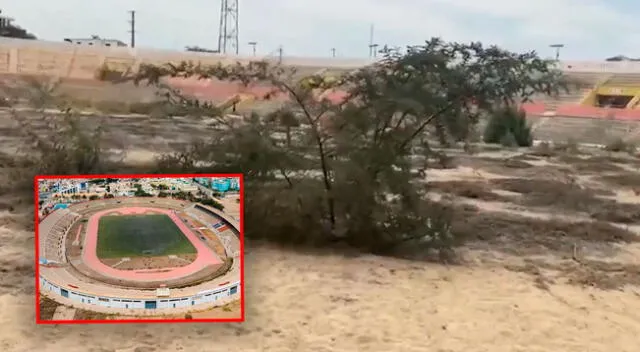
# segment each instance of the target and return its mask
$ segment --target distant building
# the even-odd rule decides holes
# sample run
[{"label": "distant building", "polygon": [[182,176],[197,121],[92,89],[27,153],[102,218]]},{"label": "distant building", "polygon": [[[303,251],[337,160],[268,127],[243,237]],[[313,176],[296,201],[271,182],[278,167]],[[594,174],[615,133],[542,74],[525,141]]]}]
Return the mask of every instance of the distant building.
[{"label": "distant building", "polygon": [[115,39],[111,39],[101,38],[98,36],[93,36],[90,38],[65,38],[64,41],[70,43],[77,45],[89,46],[106,47],[126,47],[127,44],[119,40]]},{"label": "distant building", "polygon": [[[14,19],[10,17],[0,15],[0,29],[5,28],[11,26]],[[1,14],[1,10],[0,12]]]},{"label": "distant building", "polygon": [[239,191],[239,180],[236,178],[212,178],[211,183],[211,188],[216,191],[220,192]]}]

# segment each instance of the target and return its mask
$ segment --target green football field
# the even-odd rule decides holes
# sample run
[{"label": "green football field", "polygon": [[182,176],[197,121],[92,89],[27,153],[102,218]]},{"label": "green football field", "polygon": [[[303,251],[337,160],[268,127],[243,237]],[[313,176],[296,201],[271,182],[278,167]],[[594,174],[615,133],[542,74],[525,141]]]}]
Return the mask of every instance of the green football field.
[{"label": "green football field", "polygon": [[97,246],[97,256],[104,259],[111,258],[172,255],[196,253],[195,248],[170,218],[166,215],[152,214],[154,215],[132,215],[104,216],[99,219]]}]

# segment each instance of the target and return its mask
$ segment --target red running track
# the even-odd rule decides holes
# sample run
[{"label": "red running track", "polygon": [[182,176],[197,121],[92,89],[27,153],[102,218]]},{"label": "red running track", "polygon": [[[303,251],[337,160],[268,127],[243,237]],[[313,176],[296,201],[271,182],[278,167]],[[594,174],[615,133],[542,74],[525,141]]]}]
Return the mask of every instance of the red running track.
[{"label": "red running track", "polygon": [[[118,279],[133,281],[157,281],[177,279],[193,274],[208,266],[222,263],[219,257],[196,236],[172,210],[141,207],[130,207],[126,208],[109,209],[98,212],[91,216],[87,223],[87,230],[82,255],[83,260],[86,265],[93,270],[103,275]],[[101,217],[106,214],[116,212],[126,215],[135,214],[143,214],[147,212],[161,213],[169,216],[197,250],[197,257],[195,261],[183,267],[165,268],[163,272],[157,272],[158,269],[142,270],[122,270],[111,267],[101,262],[97,255],[98,224]]]}]

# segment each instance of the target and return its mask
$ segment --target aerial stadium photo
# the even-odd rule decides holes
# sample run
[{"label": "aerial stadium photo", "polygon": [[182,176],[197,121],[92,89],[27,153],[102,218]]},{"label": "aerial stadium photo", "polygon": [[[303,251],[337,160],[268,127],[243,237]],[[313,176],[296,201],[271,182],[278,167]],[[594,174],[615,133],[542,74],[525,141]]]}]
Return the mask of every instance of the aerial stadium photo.
[{"label": "aerial stadium photo", "polygon": [[38,176],[36,240],[37,266],[38,323],[90,322],[243,321],[242,260],[242,183],[240,175],[161,177],[129,177],[108,175],[100,178],[70,178]]}]

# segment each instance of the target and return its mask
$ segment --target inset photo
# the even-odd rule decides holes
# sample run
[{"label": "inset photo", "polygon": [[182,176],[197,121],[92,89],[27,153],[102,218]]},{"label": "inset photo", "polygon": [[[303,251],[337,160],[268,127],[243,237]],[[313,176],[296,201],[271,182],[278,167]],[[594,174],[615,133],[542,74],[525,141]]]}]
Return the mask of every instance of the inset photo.
[{"label": "inset photo", "polygon": [[211,175],[155,175],[35,176],[36,242],[36,321],[40,323],[195,322],[244,322],[243,185],[242,174]]}]

